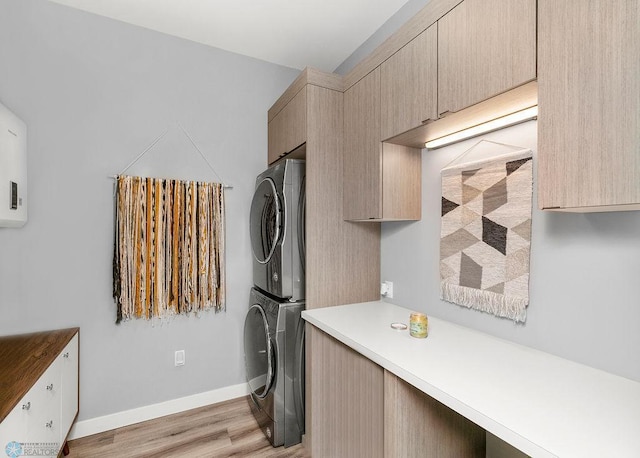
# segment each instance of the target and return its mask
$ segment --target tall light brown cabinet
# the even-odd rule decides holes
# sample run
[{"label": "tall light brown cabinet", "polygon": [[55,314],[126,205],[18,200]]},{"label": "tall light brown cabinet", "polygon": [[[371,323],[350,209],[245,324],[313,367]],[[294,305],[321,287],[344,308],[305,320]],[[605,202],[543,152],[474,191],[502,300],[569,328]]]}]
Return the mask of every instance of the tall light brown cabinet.
[{"label": "tall light brown cabinet", "polygon": [[538,0],[539,16],[539,65],[538,192],[540,208],[574,211],[640,210],[640,2],[625,0],[567,0],[559,2],[552,0]]},{"label": "tall light brown cabinet", "polygon": [[[278,100],[269,111],[269,145],[289,145],[296,157],[301,150],[306,161],[306,300],[308,308],[314,308],[379,299],[378,293],[380,270],[380,225],[362,225],[343,221],[343,167],[342,158],[344,153],[342,80],[340,76],[328,74],[312,69],[305,69]],[[280,119],[292,119],[288,113],[297,113],[292,134],[288,143],[280,138],[287,129],[281,127]],[[292,155],[270,154],[270,163]],[[304,125],[300,126],[300,120],[304,120]]]},{"label": "tall light brown cabinet", "polygon": [[[340,77],[323,73],[307,68],[290,86],[269,111],[269,130],[270,144],[286,144],[279,140],[274,142],[272,137],[281,135],[282,129],[277,121],[280,114],[292,107],[305,122],[304,128],[303,149],[294,144],[300,140],[288,143],[295,151],[291,155],[303,150],[306,161],[306,305],[309,309],[350,303],[371,301],[379,299],[380,257],[380,226],[376,224],[359,224],[345,221],[343,217],[343,102],[342,81]],[[313,430],[310,426],[316,405],[311,401],[318,398],[314,393],[314,380],[324,380],[323,368],[317,369],[312,362],[319,360],[314,356],[331,350],[309,337],[306,341],[306,392],[307,444],[312,444]],[[342,359],[346,368],[351,367],[350,361]],[[301,109],[298,104],[300,100],[305,100]],[[269,157],[279,159],[281,153]]]}]

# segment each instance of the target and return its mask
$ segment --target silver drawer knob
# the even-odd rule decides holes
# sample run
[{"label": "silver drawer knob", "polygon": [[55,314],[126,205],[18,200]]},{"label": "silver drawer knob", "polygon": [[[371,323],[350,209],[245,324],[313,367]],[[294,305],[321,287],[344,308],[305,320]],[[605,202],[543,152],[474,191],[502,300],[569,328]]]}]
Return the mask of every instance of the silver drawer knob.
[{"label": "silver drawer knob", "polygon": [[63,354],[64,359],[65,358],[69,358],[69,352],[67,352]]},{"label": "silver drawer knob", "polygon": [[52,428],[53,426],[53,421],[51,420],[44,425],[48,428]]},{"label": "silver drawer knob", "polygon": [[31,404],[32,403],[28,402],[27,403],[22,405],[22,409],[25,410],[29,410],[31,405]]},{"label": "silver drawer knob", "polygon": [[51,391],[52,391],[54,386],[52,383],[46,386],[46,390]]}]

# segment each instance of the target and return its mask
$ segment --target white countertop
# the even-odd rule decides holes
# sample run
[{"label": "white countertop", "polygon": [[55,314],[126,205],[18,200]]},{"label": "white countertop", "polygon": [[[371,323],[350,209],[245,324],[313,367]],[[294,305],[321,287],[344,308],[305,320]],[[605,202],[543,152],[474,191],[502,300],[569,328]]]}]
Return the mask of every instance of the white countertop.
[{"label": "white countertop", "polygon": [[640,457],[640,383],[438,319],[429,317],[429,336],[425,340],[411,337],[408,330],[398,331],[390,327],[391,322],[402,322],[408,325],[411,310],[383,302],[370,302],[302,311],[305,320],[522,451],[532,457]]}]

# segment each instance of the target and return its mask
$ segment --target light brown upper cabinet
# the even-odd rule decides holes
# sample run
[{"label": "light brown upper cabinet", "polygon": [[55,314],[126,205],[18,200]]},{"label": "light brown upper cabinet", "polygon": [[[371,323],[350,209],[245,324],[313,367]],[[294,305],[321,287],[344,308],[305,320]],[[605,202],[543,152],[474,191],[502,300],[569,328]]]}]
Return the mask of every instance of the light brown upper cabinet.
[{"label": "light brown upper cabinet", "polygon": [[275,116],[268,124],[268,163],[271,164],[288,153],[305,143],[307,134],[307,121],[306,117],[307,101],[306,88],[302,88]]},{"label": "light brown upper cabinet", "polygon": [[381,158],[382,148],[380,137],[380,105],[379,101],[380,85],[380,68],[378,67],[350,88],[344,94],[344,141],[345,149],[344,156],[343,197],[344,201],[343,212],[345,220],[379,218],[382,212],[382,182]]},{"label": "light brown upper cabinet", "polygon": [[344,92],[344,137],[345,151],[343,157],[344,174],[343,179],[343,214],[345,220],[364,221],[419,220],[421,216],[421,154],[419,149],[399,145],[383,144],[380,137],[381,115],[380,92],[381,70],[380,66]]},{"label": "light brown upper cabinet", "polygon": [[437,26],[433,25],[423,32],[388,59],[381,66],[381,139],[387,139],[421,125],[424,121],[437,119],[437,42]]},{"label": "light brown upper cabinet", "polygon": [[538,0],[539,49],[538,190],[540,208],[583,212],[598,211],[640,210],[640,2],[626,0]]},{"label": "light brown upper cabinet", "polygon": [[523,84],[536,78],[536,0],[465,0],[438,21],[438,114],[455,112]]}]

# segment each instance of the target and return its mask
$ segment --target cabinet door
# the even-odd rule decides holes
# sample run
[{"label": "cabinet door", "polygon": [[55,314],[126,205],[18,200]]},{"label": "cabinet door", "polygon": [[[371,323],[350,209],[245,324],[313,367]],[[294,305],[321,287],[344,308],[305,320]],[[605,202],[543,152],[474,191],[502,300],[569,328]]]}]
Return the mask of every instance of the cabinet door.
[{"label": "cabinet door", "polygon": [[344,93],[344,136],[345,140],[343,189],[344,203],[344,219],[349,220],[357,220],[378,219],[382,217],[382,144],[380,140],[380,66]]},{"label": "cabinet door", "polygon": [[640,2],[624,0],[539,0],[539,102],[538,191],[540,208],[564,208],[582,211],[637,210],[640,206]]},{"label": "cabinet door", "polygon": [[271,164],[288,153],[305,143],[307,133],[306,128],[307,118],[306,113],[307,101],[306,86],[295,95],[295,97],[268,123],[268,163]]},{"label": "cabinet door", "polygon": [[484,458],[486,454],[486,437],[484,429],[412,386],[385,370],[384,375],[384,439],[385,457],[417,458],[421,457],[460,458]]},{"label": "cabinet door", "polygon": [[397,52],[381,65],[381,139],[387,139],[421,125],[425,120],[437,120],[437,28],[434,24]]},{"label": "cabinet door", "polygon": [[536,0],[465,0],[438,21],[438,113],[455,112],[523,84],[536,78]]},{"label": "cabinet door", "polygon": [[62,445],[66,438],[78,411],[78,381],[79,357],[78,334],[76,334],[62,352],[59,357],[61,369],[61,400],[60,443]]},{"label": "cabinet door", "polygon": [[310,427],[306,431],[311,434],[311,456],[316,457],[361,457],[374,458],[383,456],[384,420],[384,373],[382,368],[363,356],[307,323],[307,354],[313,356],[307,380],[311,388],[311,399],[307,401],[307,420]]}]

